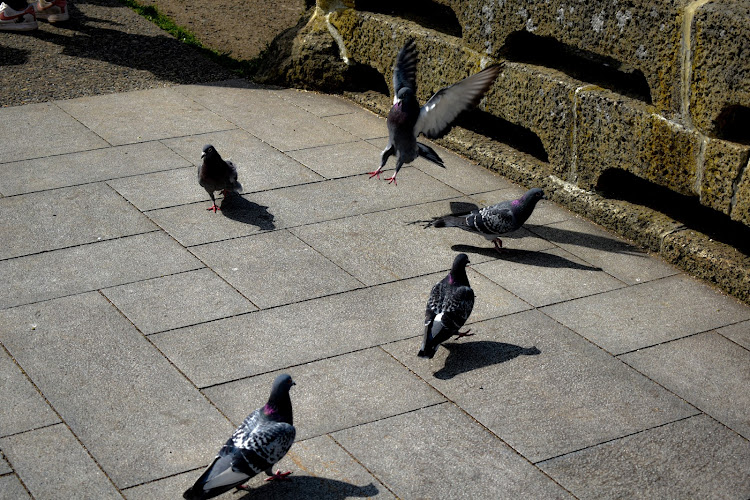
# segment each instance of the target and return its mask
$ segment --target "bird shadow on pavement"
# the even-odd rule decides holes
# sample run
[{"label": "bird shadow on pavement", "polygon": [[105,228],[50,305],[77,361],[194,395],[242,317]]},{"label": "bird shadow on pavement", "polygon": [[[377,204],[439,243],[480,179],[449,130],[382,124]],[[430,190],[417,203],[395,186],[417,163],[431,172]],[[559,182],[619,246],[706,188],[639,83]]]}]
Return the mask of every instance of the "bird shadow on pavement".
[{"label": "bird shadow on pavement", "polygon": [[468,254],[472,253],[490,257],[494,259],[509,261],[532,266],[554,268],[567,268],[588,271],[602,271],[601,268],[576,262],[561,256],[541,251],[536,251],[508,248],[503,248],[500,252],[494,249],[461,244],[450,246],[453,251],[466,253]]},{"label": "bird shadow on pavement", "polygon": [[271,499],[275,500],[288,499],[313,498],[323,500],[341,500],[354,497],[359,498],[376,496],[379,492],[378,488],[372,483],[365,486],[360,486],[337,480],[320,477],[308,476],[297,476],[291,475],[287,480],[266,482],[262,485],[248,491],[246,495],[238,498],[244,500]]},{"label": "bird shadow on pavement", "polygon": [[242,196],[234,194],[224,198],[221,203],[221,213],[227,218],[255,226],[262,230],[274,230],[276,227],[274,223],[274,215],[268,211],[268,207],[260,205],[248,200]]},{"label": "bird shadow on pavement", "polygon": [[536,347],[526,348],[512,344],[492,341],[470,341],[468,342],[452,342],[442,344],[449,352],[443,367],[432,375],[436,378],[442,380],[447,380],[464,373],[481,368],[509,361],[521,355],[538,355],[542,352]]},{"label": "bird shadow on pavement", "polygon": [[619,253],[647,257],[647,254],[639,250],[635,247],[627,243],[617,239],[599,235],[544,225],[525,224],[524,227],[537,236],[554,243],[566,244],[614,253]]}]

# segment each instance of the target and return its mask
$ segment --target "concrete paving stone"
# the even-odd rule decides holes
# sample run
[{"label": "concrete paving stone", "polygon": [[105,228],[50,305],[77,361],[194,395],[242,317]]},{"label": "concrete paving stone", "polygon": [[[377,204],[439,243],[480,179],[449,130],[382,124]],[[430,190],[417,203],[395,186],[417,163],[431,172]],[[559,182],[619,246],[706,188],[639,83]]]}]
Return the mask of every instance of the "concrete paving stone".
[{"label": "concrete paving stone", "polygon": [[104,148],[4,164],[0,170],[0,192],[6,195],[12,195],[57,188],[160,171],[166,171],[190,165],[187,161],[157,141],[138,144]]},{"label": "concrete paving stone", "polygon": [[[275,148],[261,141],[244,130],[236,129],[226,131],[195,135],[162,141],[169,147],[191,161],[197,168],[202,162],[200,157],[204,144],[213,144],[224,158],[233,161],[238,169],[238,178],[242,185],[245,193],[261,191],[322,180],[322,177]],[[202,199],[208,199],[204,189],[199,186],[195,176],[191,184],[206,195]]]},{"label": "concrete paving stone", "polygon": [[60,424],[19,434],[0,439],[0,446],[13,464],[17,473],[31,493],[36,498],[121,499],[122,497],[115,487],[65,425]]},{"label": "concrete paving stone", "polygon": [[544,312],[603,348],[616,355],[697,333],[717,328],[750,318],[750,308],[691,278],[681,274],[592,296],[550,306],[543,308]]},{"label": "concrete paving stone", "polygon": [[[43,398],[4,349],[0,349],[0,392],[3,396],[3,403],[0,407],[0,437],[27,431],[60,422],[60,420]],[[3,471],[5,462],[0,459],[0,475]],[[5,472],[10,472],[10,468]]]},{"label": "concrete paving stone", "polygon": [[538,311],[533,310],[471,325],[476,336],[444,343],[431,361],[414,356],[414,340],[383,344],[384,349],[533,463],[696,414],[697,410],[639,373]]},{"label": "concrete paving stone", "polygon": [[194,247],[189,250],[260,308],[266,308],[305,300],[362,287],[362,283],[328,260],[314,249],[286,230],[281,230]]},{"label": "concrete paving stone", "polygon": [[742,499],[750,498],[750,444],[706,415],[693,417],[537,464],[543,470],[579,498],[703,498]]},{"label": "concrete paving stone", "polygon": [[666,343],[620,356],[621,360],[673,392],[746,438],[750,440],[750,420],[747,415],[750,403],[750,351],[715,333],[709,332]]},{"label": "concrete paving stone", "polygon": [[388,131],[385,119],[365,109],[360,109],[350,113],[327,116],[326,121],[335,125],[355,136],[364,140],[378,138],[388,137]]},{"label": "concrete paving stone", "polygon": [[0,262],[0,281],[9,285],[0,289],[0,309],[126,283],[204,267],[195,257],[162,232],[153,232],[12,259]]},{"label": "concrete paving stone", "polygon": [[[449,268],[457,252],[467,252],[473,265],[500,257],[493,247],[482,237],[456,229],[424,228],[423,221],[445,213],[446,202],[428,203],[314,224],[290,229],[296,235],[365,284],[370,285],[426,274]],[[527,236],[513,241],[513,245],[525,248],[549,248],[548,243],[520,229],[515,236]]]},{"label": "concrete paving stone", "polygon": [[12,243],[0,246],[0,260],[72,246],[157,230],[153,223],[103,182],[86,185],[28,194],[0,199],[0,210],[5,214],[0,221],[0,233]]},{"label": "concrete paving stone", "polygon": [[[110,145],[101,137],[90,130],[68,114],[55,103],[40,103],[19,106],[0,108],[0,136],[8,138],[0,147],[0,163],[16,161],[105,147]],[[65,133],[50,134],[50,130],[64,130]],[[28,147],[18,147],[20,138]]]},{"label": "concrete paving stone", "polygon": [[73,99],[55,102],[61,108],[112,145],[121,145],[228,129],[237,128],[232,123],[170,87],[152,89]]},{"label": "concrete paving stone", "polygon": [[[0,311],[0,339],[97,462],[118,487],[123,488],[191,469],[204,463],[206,449],[211,449],[232,433],[233,427],[153,346],[149,341],[100,294],[93,292],[36,304]],[[13,454],[8,452],[9,460],[15,465]],[[22,467],[16,469],[24,477]]]},{"label": "concrete paving stone", "polygon": [[291,88],[276,90],[274,93],[284,99],[317,116],[322,117],[362,112],[363,108],[352,102],[344,98],[338,96]]},{"label": "concrete paving stone", "polygon": [[197,202],[211,200],[205,190],[198,185],[196,166],[187,167],[123,178],[107,181],[107,184],[141,211],[145,211]]},{"label": "concrete paving stone", "polygon": [[750,321],[744,321],[718,329],[717,332],[749,350],[750,348]]},{"label": "concrete paving stone", "polygon": [[274,212],[269,210],[268,206],[255,201],[257,194],[234,196],[225,199],[221,195],[216,198],[220,209],[217,213],[207,210],[211,205],[209,198],[200,202],[153,210],[146,212],[148,217],[182,245],[188,247],[240,237],[277,229],[279,222]]},{"label": "concrete paving stone", "polygon": [[[394,498],[392,494],[328,436],[322,436],[317,438],[295,443],[289,452],[277,465],[274,469],[291,470],[293,474],[285,481],[265,482],[265,473],[256,476],[246,483],[252,490],[241,496],[233,493],[234,498],[251,499],[274,499],[278,500],[308,498],[327,500],[350,498]],[[179,498],[184,491],[193,484],[202,471],[199,470],[167,478],[151,483],[135,487],[124,491],[124,496],[129,500],[160,500],[166,498]],[[210,460],[214,455],[208,452],[205,459]],[[223,443],[216,443],[217,450]],[[227,494],[221,498],[233,498]]]},{"label": "concrete paving stone", "polygon": [[537,252],[506,248],[498,259],[476,265],[475,270],[499,284],[523,300],[537,307],[607,291],[625,286],[622,282],[616,279],[594,266],[559,248],[550,249]]},{"label": "concrete paving stone", "polygon": [[[340,128],[284,99],[273,90],[254,88],[236,88],[229,91],[220,87],[191,85],[180,87],[180,92],[225,118],[265,142],[282,151],[287,151],[324,145],[357,141],[356,137]],[[188,134],[172,134],[175,136]]]},{"label": "concrete paving stone", "polygon": [[101,292],[146,335],[161,331],[182,327],[257,310],[251,303],[210,269],[196,270],[104,289]]},{"label": "concrete paving stone", "polygon": [[28,493],[19,480],[15,474],[0,477],[0,500],[16,500],[31,499]]},{"label": "concrete paving stone", "polygon": [[421,277],[303,302],[152,335],[148,338],[181,370],[200,388],[277,370],[422,334],[426,295],[433,284],[434,277]]},{"label": "concrete paving stone", "polygon": [[446,403],[333,433],[332,437],[399,498],[506,498],[510,499],[523,498],[571,498],[568,493],[498,439],[450,403]]},{"label": "concrete paving stone", "polygon": [[[283,370],[291,375],[296,384],[291,393],[298,441],[443,402],[444,398],[431,387],[416,377],[388,354],[378,347],[368,349],[317,361]],[[219,409],[233,421],[239,423],[252,411],[265,402],[274,379],[280,372],[273,372],[208,388],[203,392]]]},{"label": "concrete paving stone", "polygon": [[677,269],[657,257],[651,256],[602,228],[580,218],[575,218],[563,222],[530,228],[533,232],[563,248],[567,251],[602,269],[609,274],[628,284],[635,284],[677,274]]},{"label": "concrete paving stone", "polygon": [[312,170],[329,179],[364,174],[377,168],[376,160],[380,152],[367,141],[356,142],[296,150],[287,153],[292,157]]},{"label": "concrete paving stone", "polygon": [[0,448],[0,475],[2,475],[9,474],[13,472],[10,466],[7,461],[4,457],[2,453],[2,450]]}]

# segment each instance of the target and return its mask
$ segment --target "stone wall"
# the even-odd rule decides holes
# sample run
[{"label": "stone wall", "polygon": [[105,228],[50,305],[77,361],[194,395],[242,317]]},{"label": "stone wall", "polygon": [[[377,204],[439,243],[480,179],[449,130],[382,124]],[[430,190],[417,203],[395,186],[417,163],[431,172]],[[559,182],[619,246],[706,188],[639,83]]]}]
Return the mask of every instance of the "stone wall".
[{"label": "stone wall", "polygon": [[585,190],[595,189],[603,172],[617,168],[685,195],[699,197],[700,203],[750,227],[750,0],[416,0],[412,1],[372,0],[318,1],[314,18],[329,31],[339,46],[340,57],[348,64],[373,67],[390,87],[392,67],[398,51],[409,36],[416,39],[419,52],[418,93],[423,101],[440,88],[498,61],[507,60],[504,70],[481,105],[481,111],[537,136],[544,149],[535,169]]}]

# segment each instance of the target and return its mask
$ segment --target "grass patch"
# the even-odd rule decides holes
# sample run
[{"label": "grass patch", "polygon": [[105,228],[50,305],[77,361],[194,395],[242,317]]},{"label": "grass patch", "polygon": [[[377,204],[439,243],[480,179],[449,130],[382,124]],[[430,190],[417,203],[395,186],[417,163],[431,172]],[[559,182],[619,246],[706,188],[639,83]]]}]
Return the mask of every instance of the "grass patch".
[{"label": "grass patch", "polygon": [[150,21],[183,43],[190,46],[214,62],[244,77],[251,78],[257,71],[262,57],[266,50],[265,48],[259,56],[251,60],[239,60],[232,57],[227,53],[206,47],[196,36],[193,32],[176,24],[172,19],[162,13],[154,6],[141,4],[134,0],[118,0],[123,4]]}]

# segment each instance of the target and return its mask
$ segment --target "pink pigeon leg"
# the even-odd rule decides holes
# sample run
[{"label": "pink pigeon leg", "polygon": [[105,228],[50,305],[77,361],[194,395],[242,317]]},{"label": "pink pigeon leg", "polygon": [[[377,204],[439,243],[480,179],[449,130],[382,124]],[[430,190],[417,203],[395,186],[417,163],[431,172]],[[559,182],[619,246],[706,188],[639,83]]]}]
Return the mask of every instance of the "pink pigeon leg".
[{"label": "pink pigeon leg", "polygon": [[471,329],[469,329],[464,332],[460,332],[460,330],[457,334],[457,338],[460,338],[469,336],[473,336],[475,334],[470,333],[471,331]]},{"label": "pink pigeon leg", "polygon": [[376,171],[372,172],[368,172],[368,173],[370,177],[369,178],[377,177],[378,180],[380,180],[380,175],[382,171],[382,167],[379,167]]},{"label": "pink pigeon leg", "polygon": [[503,251],[502,250],[502,242],[500,238],[496,238],[493,242],[494,245],[496,250],[499,252]]},{"label": "pink pigeon leg", "polygon": [[222,209],[214,203],[211,207],[210,207],[205,210],[213,210],[215,214],[217,211]]},{"label": "pink pigeon leg", "polygon": [[281,472],[283,471],[279,470],[276,473],[269,477],[265,479],[266,481],[281,480],[288,480],[287,476],[288,476],[293,472],[291,471]]},{"label": "pink pigeon leg", "polygon": [[387,180],[389,184],[394,183],[392,184],[397,185],[396,178],[396,173],[394,173],[393,176],[390,177],[384,180]]}]

